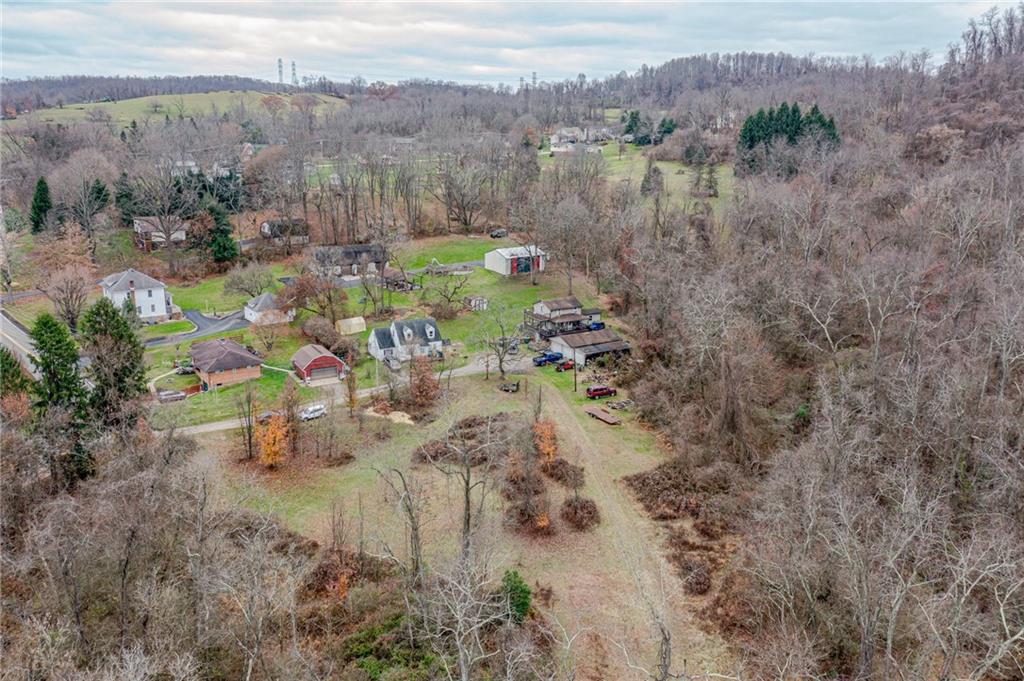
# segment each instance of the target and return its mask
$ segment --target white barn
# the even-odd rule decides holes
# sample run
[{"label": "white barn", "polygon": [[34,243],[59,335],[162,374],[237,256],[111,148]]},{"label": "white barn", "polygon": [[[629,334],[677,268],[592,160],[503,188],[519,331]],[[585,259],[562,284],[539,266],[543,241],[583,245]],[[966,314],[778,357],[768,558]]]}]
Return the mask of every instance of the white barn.
[{"label": "white barn", "polygon": [[130,300],[141,321],[149,324],[168,320],[180,311],[172,304],[172,299],[163,283],[143,273],[133,269],[129,269],[122,272],[112,274],[102,279],[100,283],[104,297],[109,298],[116,308],[121,309],[126,300]]},{"label": "white barn", "polygon": [[533,271],[543,272],[546,268],[548,255],[535,245],[499,248],[486,253],[484,259],[485,269],[496,272],[505,276],[526,273]]}]

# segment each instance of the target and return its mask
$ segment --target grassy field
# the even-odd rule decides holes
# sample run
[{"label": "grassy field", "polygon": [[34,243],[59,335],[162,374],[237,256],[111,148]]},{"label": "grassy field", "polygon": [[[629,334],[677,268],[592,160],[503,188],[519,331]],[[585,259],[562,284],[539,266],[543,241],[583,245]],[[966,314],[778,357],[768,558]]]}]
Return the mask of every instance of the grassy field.
[{"label": "grassy field", "polygon": [[[145,354],[148,380],[172,370],[176,358],[181,359],[186,358],[192,344],[219,337],[228,337],[239,341],[244,345],[251,345],[263,351],[250,328],[223,334],[215,334],[175,344],[162,345],[148,349]],[[297,328],[287,327],[286,333],[276,341],[272,349],[263,359],[264,364],[290,370],[292,355],[302,346],[308,342]]]},{"label": "grassy field", "polygon": [[[44,294],[20,299],[11,303],[4,303],[3,307],[10,315],[27,327],[31,328],[37,317],[45,313],[55,314],[53,303]],[[99,287],[89,293],[86,305],[87,307],[102,297]]]},{"label": "grassy field", "polygon": [[[223,290],[228,275],[208,278],[192,286],[169,286],[168,291],[172,294],[173,302],[184,310],[192,309],[211,314],[222,314],[240,310],[251,297],[247,295],[230,293]],[[288,265],[278,263],[269,266],[275,278],[273,289],[274,292],[283,286],[275,279],[293,273]]]},{"label": "grassy field", "polygon": [[181,334],[189,333],[195,330],[195,326],[190,320],[175,320],[153,325],[148,325],[144,326],[138,331],[143,340]]},{"label": "grassy field", "polygon": [[[496,488],[501,474],[496,471],[478,518],[496,569],[515,567],[530,582],[554,589],[553,613],[566,626],[612,633],[635,651],[650,653],[646,611],[636,592],[639,581],[649,588],[665,579],[672,604],[668,621],[675,644],[686,650],[688,660],[699,667],[728,661],[728,650],[717,636],[701,630],[697,614],[709,599],[683,595],[661,551],[660,528],[643,513],[621,483],[622,476],[651,468],[667,456],[652,434],[628,417],[622,426],[610,427],[587,417],[565,387],[546,374],[530,371],[524,376],[529,388],[511,396],[497,390],[497,380],[486,381],[480,376],[455,379],[452,393],[435,419],[412,427],[366,418],[362,427],[342,410],[331,413],[356,459],[343,467],[323,468],[297,462],[271,474],[234,465],[231,449],[236,439],[224,433],[205,443],[199,464],[214,468],[221,491],[261,510],[273,512],[292,528],[319,541],[329,538],[331,506],[336,504],[350,520],[374,529],[367,537],[372,546],[403,547],[404,527],[384,489],[378,471],[395,468],[414,480],[427,497],[428,516],[422,533],[428,561],[437,562],[457,549],[459,516],[458,490],[453,482],[429,466],[412,463],[411,454],[418,445],[441,436],[450,423],[467,415],[509,412],[528,420],[538,385],[544,387],[543,416],[556,422],[562,456],[586,469],[583,494],[597,502],[602,523],[586,533],[572,532],[557,516],[557,509],[569,492],[550,481],[545,482],[556,531],[553,537],[526,537],[511,530],[502,522],[504,503]],[[619,654],[603,648],[601,636],[581,637],[577,654],[583,660],[602,659],[603,670],[591,678],[630,678]],[[384,440],[376,436],[383,429],[389,434]]]},{"label": "grassy field", "polygon": [[[134,119],[140,124],[150,118],[163,119],[166,115],[175,118],[180,114],[185,116],[218,113],[243,105],[248,108],[260,107],[260,99],[271,93],[255,91],[235,91],[231,90],[177,95],[161,95],[122,100],[115,102],[105,102],[69,105],[62,108],[41,109],[13,120],[2,122],[6,126],[19,126],[28,121],[36,121],[46,123],[68,123],[86,120],[90,112],[98,110],[108,115],[115,124],[126,127]],[[319,109],[337,108],[347,106],[343,100],[322,95],[312,95],[321,101]],[[290,101],[292,95],[280,94],[283,99]]]},{"label": "grassy field", "polygon": [[397,258],[401,260],[407,269],[418,269],[428,266],[434,259],[443,264],[450,264],[483,260],[485,253],[498,248],[516,245],[509,239],[492,239],[485,235],[478,237],[452,236],[434,237],[401,243],[396,250]]}]

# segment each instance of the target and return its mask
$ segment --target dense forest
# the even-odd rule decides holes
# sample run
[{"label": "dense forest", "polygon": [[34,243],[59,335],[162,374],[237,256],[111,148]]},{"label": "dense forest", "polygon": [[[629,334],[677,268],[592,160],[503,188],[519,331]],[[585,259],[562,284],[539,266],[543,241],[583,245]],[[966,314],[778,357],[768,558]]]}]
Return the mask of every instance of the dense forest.
[{"label": "dense forest", "polygon": [[[182,218],[204,227],[171,255],[162,276],[197,279],[237,263],[281,254],[232,250],[227,213],[308,221],[316,243],[398,243],[424,236],[508,229],[549,252],[566,278],[590,281],[631,330],[636,360],[621,369],[640,418],[673,452],[669,461],[621,482],[665,532],[664,545],[688,594],[708,595],[707,607],[692,615],[727,639],[739,663],[716,678],[1013,680],[1024,678],[1024,89],[1024,7],[973,20],[939,66],[924,52],[875,61],[742,53],[681,58],[631,74],[503,89],[421,81],[330,86],[347,104],[332,110],[299,96],[214,112],[162,112],[122,127],[102,118],[52,125],[26,117],[3,129],[4,250],[16,254],[19,240],[43,244],[35,260],[58,301],[94,281],[97,235],[151,213],[170,236]],[[370,555],[355,527],[332,517],[332,543],[325,547],[287,530],[278,519],[213,494],[201,467],[192,465],[198,442],[173,430],[153,431],[142,408],[141,349],[129,322],[103,302],[87,307],[84,296],[33,328],[43,377],[29,381],[6,350],[2,359],[2,679],[578,679],[572,632],[550,619],[514,570],[499,577],[475,548],[470,451],[460,440],[465,463],[444,469],[465,486],[465,525],[454,550],[427,567],[410,538],[408,556]],[[649,159],[643,183],[612,181],[602,155],[577,153],[539,161],[554,128],[575,125],[621,131],[629,113],[673,125],[641,152]],[[38,105],[223,88],[273,88],[236,78],[98,79],[83,77],[4,83],[4,98]],[[630,667],[639,679],[705,678],[683,672],[686,652],[649,606],[657,654]],[[419,531],[421,497],[405,479],[382,473],[411,538]],[[671,195],[655,159],[699,165],[696,184],[685,196]],[[319,310],[329,309],[331,292],[301,275],[291,291]],[[729,197],[717,197],[718,168],[745,165]],[[519,448],[530,449],[531,434],[516,433]],[[80,369],[75,344],[92,362]]]}]

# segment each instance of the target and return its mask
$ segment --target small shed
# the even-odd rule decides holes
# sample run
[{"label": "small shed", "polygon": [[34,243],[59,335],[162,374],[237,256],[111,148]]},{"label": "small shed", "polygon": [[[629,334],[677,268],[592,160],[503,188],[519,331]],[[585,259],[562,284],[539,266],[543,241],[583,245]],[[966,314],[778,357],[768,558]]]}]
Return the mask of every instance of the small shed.
[{"label": "small shed", "polygon": [[532,271],[545,271],[548,258],[547,254],[535,245],[504,248],[499,248],[486,253],[484,259],[484,268],[505,276],[528,273]]},{"label": "small shed", "polygon": [[604,328],[599,330],[563,334],[552,338],[550,342],[550,350],[554,352],[561,352],[565,358],[573,359],[578,366],[582,367],[601,356],[610,354],[617,355],[628,353],[630,349],[629,343],[621,338],[611,329]]},{"label": "small shed", "polygon": [[355,317],[337,320],[335,324],[335,328],[338,333],[342,335],[350,335],[365,332],[367,328],[365,320],[362,316]]},{"label": "small shed", "polygon": [[331,378],[340,378],[346,373],[347,367],[344,362],[321,345],[315,344],[310,344],[302,347],[292,356],[292,364],[298,376],[302,379],[317,380]]}]

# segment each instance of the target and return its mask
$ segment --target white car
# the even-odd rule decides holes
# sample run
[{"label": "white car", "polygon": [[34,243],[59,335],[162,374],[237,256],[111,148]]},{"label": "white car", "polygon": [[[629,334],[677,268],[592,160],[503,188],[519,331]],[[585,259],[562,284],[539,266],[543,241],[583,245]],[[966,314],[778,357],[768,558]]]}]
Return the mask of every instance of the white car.
[{"label": "white car", "polygon": [[302,410],[299,415],[299,419],[302,421],[307,421],[322,417],[326,414],[326,407],[322,404],[314,404]]}]

